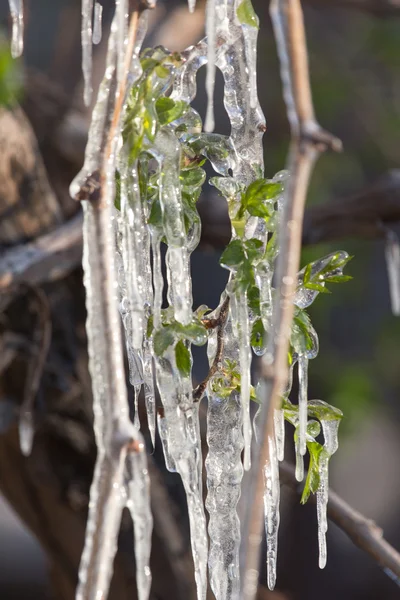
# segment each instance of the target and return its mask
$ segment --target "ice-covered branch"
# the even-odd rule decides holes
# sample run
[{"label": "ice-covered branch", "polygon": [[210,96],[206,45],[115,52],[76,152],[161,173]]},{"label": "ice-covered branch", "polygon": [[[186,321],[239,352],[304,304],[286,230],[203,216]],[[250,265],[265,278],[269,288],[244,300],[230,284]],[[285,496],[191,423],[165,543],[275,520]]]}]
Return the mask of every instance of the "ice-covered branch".
[{"label": "ice-covered branch", "polygon": [[263,522],[264,466],[270,463],[270,441],[274,436],[274,411],[280,408],[280,399],[288,378],[288,350],[294,309],[293,298],[296,290],[301,248],[303,216],[308,187],[312,171],[319,153],[329,148],[340,151],[341,145],[339,140],[321,128],[316,121],[312,100],[304,24],[300,0],[271,0],[270,8],[280,62],[283,89],[291,131],[292,139],[288,162],[289,180],[285,190],[285,199],[279,235],[279,253],[276,266],[276,290],[273,309],[272,330],[268,336],[272,343],[262,359],[262,378],[260,396],[262,402],[259,422],[260,446],[255,453],[253,476],[250,485],[247,512],[244,525],[244,558],[243,597],[247,600],[253,600],[257,591],[260,537]]},{"label": "ice-covered branch", "polygon": [[[340,497],[330,489],[327,511],[328,518],[338,526],[351,540],[355,545],[368,554],[378,563],[391,578],[400,579],[400,554],[384,539],[382,530],[371,520],[367,518],[349,505]],[[295,471],[293,467],[284,461],[280,466],[281,481],[300,496],[302,492],[301,487],[295,479]],[[316,497],[312,496],[310,500],[316,503]]]}]

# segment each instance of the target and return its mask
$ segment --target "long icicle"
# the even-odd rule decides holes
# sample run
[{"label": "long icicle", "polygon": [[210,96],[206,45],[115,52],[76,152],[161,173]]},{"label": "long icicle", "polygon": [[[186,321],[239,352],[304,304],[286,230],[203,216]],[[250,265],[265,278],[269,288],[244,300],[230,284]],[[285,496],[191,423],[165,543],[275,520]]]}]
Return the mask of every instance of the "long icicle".
[{"label": "long icicle", "polygon": [[86,106],[90,106],[92,95],[92,28],[93,6],[93,0],[82,0],[81,14],[82,14],[81,34],[82,50],[82,69],[84,81],[84,102]]},{"label": "long icicle", "polygon": [[11,50],[11,54],[13,58],[17,58],[22,55],[23,51],[24,43],[24,13],[23,0],[9,0],[9,5],[12,21],[12,33]]},{"label": "long icicle", "polygon": [[215,126],[214,119],[214,94],[216,70],[215,59],[216,61],[216,11],[215,0],[208,0],[206,7],[206,21],[207,49],[207,62],[206,85],[206,89],[208,100],[206,117],[204,127],[205,132],[212,132]]}]

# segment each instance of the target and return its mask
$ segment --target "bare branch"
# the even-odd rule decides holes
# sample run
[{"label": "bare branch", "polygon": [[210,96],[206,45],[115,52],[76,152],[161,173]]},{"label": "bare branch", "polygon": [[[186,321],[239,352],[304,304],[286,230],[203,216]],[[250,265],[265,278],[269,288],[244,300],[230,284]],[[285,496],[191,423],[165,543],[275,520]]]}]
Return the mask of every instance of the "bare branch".
[{"label": "bare branch", "polygon": [[[337,525],[351,540],[355,545],[368,554],[385,570],[389,570],[391,574],[400,579],[400,554],[384,539],[382,530],[371,520],[367,518],[350,506],[345,501],[332,491],[330,489],[327,512],[329,519]],[[301,496],[302,490],[295,478],[295,471],[293,467],[284,461],[280,466],[281,481],[293,490],[297,495]],[[316,499],[315,495],[310,495],[310,501],[315,503]]]},{"label": "bare branch", "polygon": [[264,355],[262,363],[262,399],[260,421],[260,445],[256,446],[253,464],[253,475],[250,480],[248,506],[245,514],[243,598],[253,600],[257,589],[260,543],[260,537],[263,525],[264,467],[269,458],[269,440],[273,435],[274,410],[279,408],[281,393],[288,379],[288,349],[294,308],[293,301],[300,261],[303,215],[310,177],[318,154],[327,149],[341,150],[341,142],[319,126],[315,119],[312,101],[304,24],[300,0],[272,0],[270,6],[281,66],[281,74],[292,137],[288,166],[290,177],[286,191],[285,206],[279,233],[279,253],[276,269],[276,293],[274,305],[272,329],[269,337],[272,341],[270,350]]}]

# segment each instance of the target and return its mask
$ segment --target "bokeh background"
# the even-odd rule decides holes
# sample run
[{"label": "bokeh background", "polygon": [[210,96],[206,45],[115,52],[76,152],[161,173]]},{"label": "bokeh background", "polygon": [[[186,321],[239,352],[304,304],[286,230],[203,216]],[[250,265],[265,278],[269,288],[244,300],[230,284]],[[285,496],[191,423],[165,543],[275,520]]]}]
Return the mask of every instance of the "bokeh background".
[{"label": "bokeh background", "polygon": [[[400,318],[391,314],[383,239],[345,239],[337,243],[321,243],[303,248],[302,265],[340,248],[355,256],[347,268],[353,280],[318,298],[309,311],[320,340],[320,355],[310,363],[309,398],[321,398],[344,411],[339,450],[331,462],[331,486],[349,503],[381,526],[388,541],[400,549],[400,352]],[[359,4],[359,10],[324,0],[304,3],[314,104],[319,122],[343,141],[344,151],[340,154],[325,153],[318,161],[308,195],[308,205],[344,198],[372,184],[379,177],[400,165],[400,11],[376,14]],[[328,566],[319,571],[315,506],[300,506],[297,499],[283,488],[277,594],[265,593],[264,598],[303,600],[375,600],[400,598],[400,588],[367,556],[359,550],[332,523],[328,527]],[[23,77],[22,101],[29,115],[30,96],[37,87],[57,89],[65,104],[40,141],[46,165],[51,170],[51,160],[47,161],[55,121],[62,144],[62,120],[71,118],[80,133],[86,129],[91,112],[83,107],[80,65],[80,6],[77,0],[26,0],[25,53],[17,66]],[[8,499],[0,498],[0,599],[8,600],[55,598],[48,560],[44,551],[17,515],[19,503],[9,490],[7,469],[0,469],[0,487]],[[272,176],[285,166],[289,135],[267,0],[252,1],[260,19],[258,66],[259,96],[266,117],[265,152],[266,176]],[[187,14],[183,1],[161,0],[151,20],[148,44],[163,43],[172,50],[180,50],[200,39],[204,31],[204,2],[192,17]],[[216,306],[227,276],[218,265],[219,250],[207,241],[192,255],[194,304]],[[208,211],[207,219],[217,225],[226,218],[222,202],[207,186],[201,201]],[[17,428],[10,420],[6,402],[20,404],[21,398],[1,394],[0,438]],[[177,476],[169,475],[166,481],[182,520],[186,524],[183,494]],[[227,117],[220,101],[223,83],[218,75],[216,90],[216,119],[218,132],[229,133]],[[73,285],[80,293],[58,305],[57,311],[83,312],[73,302],[82,302],[80,271],[75,272]],[[0,22],[5,36],[0,50],[4,55],[10,27],[6,0],[0,0]],[[95,49],[94,79],[97,86],[103,70],[105,43]],[[198,73],[199,90],[194,106],[205,116],[204,68]],[[68,467],[70,456],[53,438],[59,462],[73,475],[80,469]],[[200,381],[206,367],[205,356],[199,353],[194,375]],[[112,0],[103,0],[106,24],[112,13]],[[81,156],[84,134],[69,151]],[[61,346],[66,332],[59,328],[52,335]],[[2,464],[9,463],[4,444],[0,449]],[[63,173],[65,179],[77,169],[69,165]],[[50,109],[44,101],[38,105],[45,116]],[[66,202],[65,212],[71,214],[76,208]],[[155,460],[162,470],[162,459],[156,451]],[[293,460],[290,442],[286,454]],[[38,436],[47,434],[42,425]],[[173,591],[169,596],[154,596],[174,599]],[[20,463],[9,461],[13,469]]]}]

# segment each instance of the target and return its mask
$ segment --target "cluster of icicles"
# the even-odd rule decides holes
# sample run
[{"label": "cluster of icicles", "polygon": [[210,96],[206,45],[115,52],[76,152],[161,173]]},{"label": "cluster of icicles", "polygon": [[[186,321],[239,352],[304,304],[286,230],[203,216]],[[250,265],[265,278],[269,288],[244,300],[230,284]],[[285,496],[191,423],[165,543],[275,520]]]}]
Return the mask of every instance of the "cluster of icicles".
[{"label": "cluster of icicles", "polygon": [[[208,564],[210,584],[217,600],[234,600],[240,597],[239,559],[240,527],[237,511],[243,473],[241,454],[244,449],[244,469],[250,469],[252,427],[250,417],[250,330],[252,323],[245,294],[232,291],[233,272],[222,302],[230,294],[230,313],[224,329],[224,357],[240,364],[241,392],[222,399],[212,389],[212,379],[207,388],[208,404],[207,430],[208,452],[206,461],[207,485],[208,536],[202,489],[202,455],[199,422],[199,403],[193,400],[191,377],[180,374],[172,347],[161,357],[155,354],[145,330],[151,314],[156,330],[160,325],[164,282],[161,271],[160,233],[147,225],[148,215],[140,197],[137,169],[120,149],[120,131],[117,131],[106,172],[106,209],[103,214],[101,249],[96,242],[100,225],[89,201],[84,201],[84,280],[87,294],[89,355],[93,389],[95,429],[98,454],[90,497],[89,518],[79,576],[77,599],[107,598],[122,510],[126,505],[132,513],[139,600],[148,599],[152,578],[149,567],[152,527],[149,481],[144,445],[140,432],[138,398],[143,386],[148,425],[154,445],[157,424],[167,468],[180,474],[187,497],[198,600],[206,600]],[[236,13],[240,0],[208,0],[206,15],[207,38],[183,53],[184,63],[176,70],[172,98],[190,103],[196,94],[196,70],[208,62],[206,83],[209,100],[205,129],[212,132],[214,125],[212,101],[216,66],[224,77],[224,104],[231,122],[230,153],[226,163],[212,166],[225,177],[231,168],[234,180],[246,186],[263,174],[262,136],[264,119],[257,97],[256,80],[257,26],[239,23]],[[168,246],[166,257],[168,300],[177,321],[185,325],[192,320],[190,254],[199,242],[200,230],[185,232],[180,191],[180,146],[175,134],[164,132],[156,137],[154,155],[158,161],[165,238]],[[128,0],[118,0],[109,40],[106,70],[93,113],[84,166],[70,187],[74,197],[90,176],[101,168],[117,87],[123,76],[127,34]],[[279,519],[279,462],[284,456],[284,409],[275,412],[275,438],[270,440],[269,462],[265,467],[265,520],[267,540],[268,585],[272,590],[275,584]],[[337,450],[337,421],[321,421],[326,453],[320,464],[320,484],[317,497],[321,568],[326,562],[325,534],[327,529],[328,458]],[[92,0],[82,0],[82,47],[86,105],[91,103],[92,44],[101,40],[102,5]],[[303,462],[307,441],[307,362],[317,354],[317,339],[312,351],[296,356],[299,378],[298,438],[296,444],[296,477],[300,482],[304,476]],[[120,343],[120,317],[123,322],[129,365],[129,376],[135,391],[135,419],[130,423],[122,355],[113,356],[113,365],[107,353],[108,335]],[[255,278],[260,291],[261,318],[266,331],[271,330],[273,265],[265,262],[259,268]],[[23,48],[23,0],[9,0],[12,19],[12,54],[19,57]],[[100,261],[106,260],[107,273],[119,294],[114,306],[105,306],[97,291],[102,289]],[[141,14],[130,71],[130,85],[141,75],[138,56],[146,31],[146,13]],[[392,289],[399,286],[400,255],[397,242],[391,237],[387,246]],[[266,242],[270,233],[261,219],[249,217],[246,224],[246,237]],[[301,287],[302,272],[295,304],[305,309],[318,293]],[[114,210],[114,179],[117,166],[121,177],[121,211]],[[208,338],[208,358],[212,365],[217,347],[216,331]],[[103,332],[103,310],[108,310],[113,331]],[[131,440],[135,451],[119,450],[116,441]],[[164,409],[157,417],[154,377]],[[109,398],[110,380],[119,391],[118,398]],[[269,350],[261,345],[254,349],[260,356]],[[278,221],[285,195],[278,202]],[[195,0],[189,0],[189,9],[194,10]],[[289,395],[291,383],[283,396]],[[218,307],[211,317],[220,314]]]}]

